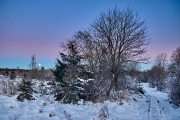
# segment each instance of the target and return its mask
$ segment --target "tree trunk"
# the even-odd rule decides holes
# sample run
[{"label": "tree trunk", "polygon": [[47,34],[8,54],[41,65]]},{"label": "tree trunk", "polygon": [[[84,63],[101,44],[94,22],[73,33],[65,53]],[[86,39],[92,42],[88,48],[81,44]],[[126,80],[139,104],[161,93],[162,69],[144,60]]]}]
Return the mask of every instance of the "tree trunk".
[{"label": "tree trunk", "polygon": [[106,94],[108,98],[109,96],[109,95],[114,85],[115,75],[113,72],[112,76],[111,83],[109,88],[107,92],[106,90]]},{"label": "tree trunk", "polygon": [[114,81],[115,91],[119,90],[118,89],[118,74],[116,72],[114,79]]}]

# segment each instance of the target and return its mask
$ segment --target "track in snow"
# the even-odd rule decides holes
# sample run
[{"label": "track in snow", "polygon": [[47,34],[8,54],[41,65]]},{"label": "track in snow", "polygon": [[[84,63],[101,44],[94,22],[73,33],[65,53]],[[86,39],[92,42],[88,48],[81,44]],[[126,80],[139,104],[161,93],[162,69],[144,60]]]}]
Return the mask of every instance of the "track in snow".
[{"label": "track in snow", "polygon": [[149,120],[161,120],[160,108],[159,107],[157,99],[155,96],[150,96],[150,105],[149,116]]}]

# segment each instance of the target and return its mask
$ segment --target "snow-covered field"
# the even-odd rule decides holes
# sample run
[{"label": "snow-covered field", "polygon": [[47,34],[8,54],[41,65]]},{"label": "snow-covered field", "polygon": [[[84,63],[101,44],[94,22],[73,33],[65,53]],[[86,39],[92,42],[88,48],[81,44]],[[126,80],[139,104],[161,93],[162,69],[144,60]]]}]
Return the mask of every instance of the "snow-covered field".
[{"label": "snow-covered field", "polygon": [[104,119],[113,120],[180,120],[180,108],[174,108],[172,104],[169,104],[168,97],[166,93],[159,92],[154,88],[149,88],[148,83],[142,83],[142,86],[146,92],[146,95],[138,94],[133,94],[133,95],[129,93],[126,100],[118,101],[106,101],[103,103],[94,103],[88,102],[84,103],[81,100],[78,105],[68,104],[62,104],[54,101],[53,96],[48,95],[44,96],[40,96],[39,94],[35,94],[37,100],[27,101],[21,102],[17,101],[17,95],[11,96],[4,95],[0,95],[0,120],[100,120],[106,120]]}]

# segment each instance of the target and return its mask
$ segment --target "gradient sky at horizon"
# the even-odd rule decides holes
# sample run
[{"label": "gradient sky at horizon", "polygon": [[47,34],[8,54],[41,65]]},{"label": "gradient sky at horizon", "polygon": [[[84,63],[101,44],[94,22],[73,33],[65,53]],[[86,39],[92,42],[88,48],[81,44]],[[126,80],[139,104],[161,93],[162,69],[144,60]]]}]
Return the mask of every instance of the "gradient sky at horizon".
[{"label": "gradient sky at horizon", "polygon": [[[76,31],[81,30],[88,28],[90,24],[93,20],[97,18],[100,12],[106,11],[108,8],[112,8],[116,5],[118,8],[122,9],[127,7],[127,5],[131,5],[136,9],[134,10],[140,11],[139,14],[142,20],[146,19],[146,23],[148,28],[148,33],[151,44],[147,46],[148,52],[147,54],[151,57],[150,62],[153,62],[154,58],[159,54],[163,52],[168,54],[169,57],[175,49],[180,46],[180,1],[176,0],[108,0],[42,0],[0,0],[0,68],[15,68],[18,66],[23,69],[27,69],[31,59],[31,57],[34,53],[36,56],[36,61],[40,64],[46,68],[50,68],[54,66],[55,60],[58,56],[58,51],[61,51],[59,44],[72,36]],[[142,66],[146,69],[150,68],[153,63]]]}]

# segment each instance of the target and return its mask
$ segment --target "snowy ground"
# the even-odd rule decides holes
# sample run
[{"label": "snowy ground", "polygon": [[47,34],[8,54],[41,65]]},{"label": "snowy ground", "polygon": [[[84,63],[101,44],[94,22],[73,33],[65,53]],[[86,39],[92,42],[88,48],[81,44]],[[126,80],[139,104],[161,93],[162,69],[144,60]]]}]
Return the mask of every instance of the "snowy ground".
[{"label": "snowy ground", "polygon": [[90,102],[84,104],[81,100],[78,105],[68,104],[62,104],[57,102],[53,100],[52,96],[41,96],[38,94],[36,94],[37,100],[20,102],[16,101],[17,95],[11,96],[0,95],[0,120],[100,120],[106,120],[104,119],[113,120],[180,120],[180,108],[176,109],[172,107],[172,104],[169,104],[167,94],[159,92],[154,88],[149,88],[148,83],[142,83],[142,86],[145,90],[147,95],[135,94],[128,97],[128,100],[119,101],[113,102],[107,101],[103,103],[98,103],[94,104]]},{"label": "snowy ground", "polygon": [[147,93],[147,96],[148,94],[150,98],[150,102],[149,119],[152,120],[180,120],[180,108],[177,108],[173,107],[173,105],[169,103],[168,99],[168,95],[165,93],[160,92],[155,89],[157,88],[150,88],[148,83],[144,83],[142,84],[144,89]]}]

